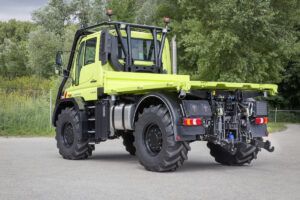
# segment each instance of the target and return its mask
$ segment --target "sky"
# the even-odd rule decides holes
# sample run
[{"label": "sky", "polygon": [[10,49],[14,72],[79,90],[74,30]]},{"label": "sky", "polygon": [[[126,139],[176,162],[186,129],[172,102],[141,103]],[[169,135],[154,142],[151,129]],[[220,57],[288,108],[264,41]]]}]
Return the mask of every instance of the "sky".
[{"label": "sky", "polygon": [[7,21],[10,19],[15,19],[23,21],[31,21],[31,13],[35,10],[47,4],[48,0],[0,0],[0,21]]}]

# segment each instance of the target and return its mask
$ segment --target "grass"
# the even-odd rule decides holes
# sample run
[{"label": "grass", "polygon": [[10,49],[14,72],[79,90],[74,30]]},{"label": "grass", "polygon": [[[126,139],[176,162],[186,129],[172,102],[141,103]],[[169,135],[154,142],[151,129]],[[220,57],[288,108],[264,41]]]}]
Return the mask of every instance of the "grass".
[{"label": "grass", "polygon": [[27,94],[20,94],[20,92],[13,92],[6,94],[0,91],[0,126],[0,136],[45,136],[53,133],[53,129],[50,125],[49,106],[49,99],[47,99],[48,95],[46,92],[42,91],[40,96],[31,95]]},{"label": "grass", "polygon": [[39,136],[50,136],[54,135],[54,130],[52,126],[50,126],[49,93],[49,89],[51,84],[51,80],[42,79],[30,78],[17,78],[11,81],[0,77],[0,136],[20,136],[24,137]]},{"label": "grass", "polygon": [[280,122],[274,123],[276,122],[271,122],[268,124],[268,128],[270,128],[270,131],[268,132],[274,133],[272,132],[277,132],[285,130],[287,128],[285,124],[287,123]]}]

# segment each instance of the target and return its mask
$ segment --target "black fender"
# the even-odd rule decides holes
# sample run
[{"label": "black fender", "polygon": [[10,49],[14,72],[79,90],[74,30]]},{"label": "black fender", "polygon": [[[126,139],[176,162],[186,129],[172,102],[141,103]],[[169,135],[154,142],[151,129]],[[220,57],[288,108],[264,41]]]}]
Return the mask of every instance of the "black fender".
[{"label": "black fender", "polygon": [[56,126],[56,123],[58,116],[64,108],[69,107],[74,107],[76,111],[79,111],[84,109],[84,101],[80,98],[68,98],[64,99],[58,99],[56,102],[56,104],[53,113],[52,122],[53,126]]},{"label": "black fender", "polygon": [[[183,117],[182,110],[180,106],[180,101],[182,101],[178,98],[178,94],[174,93],[162,93],[154,92],[143,96],[140,98],[136,105],[135,111],[133,117],[133,123],[137,122],[138,116],[141,112],[142,112],[144,108],[151,106],[149,105],[154,105],[163,104],[168,110],[171,116],[171,119],[174,133],[175,141],[182,141],[195,140],[197,136],[193,135],[188,135],[184,134],[182,127],[183,121],[182,122]],[[134,128],[134,123],[133,126]]]}]

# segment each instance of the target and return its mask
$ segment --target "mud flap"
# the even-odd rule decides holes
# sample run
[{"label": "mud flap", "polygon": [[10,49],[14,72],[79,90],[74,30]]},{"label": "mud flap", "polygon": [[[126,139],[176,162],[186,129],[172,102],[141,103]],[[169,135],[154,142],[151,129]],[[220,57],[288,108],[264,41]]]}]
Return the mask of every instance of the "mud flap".
[{"label": "mud flap", "polygon": [[250,126],[250,130],[252,134],[252,137],[263,137],[267,136],[267,125],[265,124],[251,124]]}]

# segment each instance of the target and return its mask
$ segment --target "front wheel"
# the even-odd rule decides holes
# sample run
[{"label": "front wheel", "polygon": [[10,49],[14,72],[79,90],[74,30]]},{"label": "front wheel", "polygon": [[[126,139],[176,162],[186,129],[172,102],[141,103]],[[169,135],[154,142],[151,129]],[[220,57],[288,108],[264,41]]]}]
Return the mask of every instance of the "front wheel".
[{"label": "front wheel", "polygon": [[139,116],[135,126],[134,139],[135,137],[134,145],[136,148],[136,154],[140,162],[147,170],[159,172],[167,171],[171,171],[175,170],[182,165],[187,158],[187,154],[190,149],[188,142],[179,142],[175,141],[171,118],[169,113],[166,108],[161,105],[147,107],[143,111]]},{"label": "front wheel", "polygon": [[80,159],[84,159],[91,155],[94,149],[94,145],[90,145],[87,137],[80,128],[80,120],[78,112],[73,108],[68,107],[63,110],[58,116],[58,120],[56,122],[56,134],[57,146],[62,157],[66,159],[76,160]]}]

